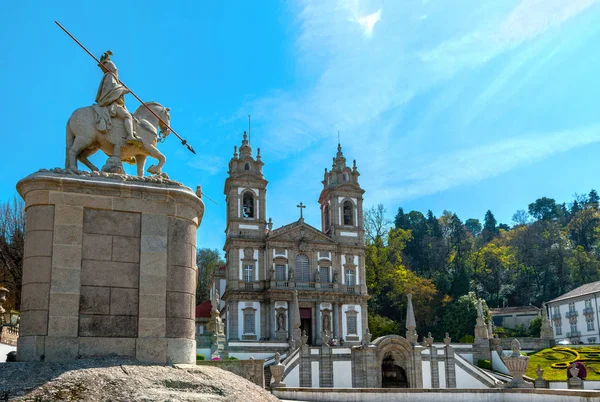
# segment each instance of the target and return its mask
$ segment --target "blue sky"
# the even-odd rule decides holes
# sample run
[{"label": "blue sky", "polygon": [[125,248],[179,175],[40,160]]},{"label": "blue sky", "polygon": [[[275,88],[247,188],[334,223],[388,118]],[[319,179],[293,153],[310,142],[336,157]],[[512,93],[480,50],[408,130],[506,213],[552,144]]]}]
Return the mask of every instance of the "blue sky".
[{"label": "blue sky", "polygon": [[[319,226],[318,199],[324,167],[330,168],[339,129],[346,158],[357,160],[367,207],[382,202],[392,218],[399,206],[440,215],[444,209],[456,212],[462,220],[482,217],[491,208],[499,221],[510,223],[512,214],[543,195],[566,203],[576,194],[599,188],[600,152],[600,78],[600,6],[593,0],[530,0],[276,1],[215,2],[122,2],[117,5],[100,2],[1,2],[0,67],[2,82],[3,150],[0,199],[13,197],[17,180],[36,170],[64,165],[64,127],[72,110],[92,103],[102,74],[93,61],[52,23],[56,18],[98,56],[110,48],[122,80],[145,100],[153,100],[171,108],[171,126],[193,144],[199,155],[188,153],[172,135],[161,147],[167,158],[166,173],[191,187],[201,184],[206,194],[218,202],[218,206],[206,200],[206,213],[198,234],[198,247],[223,248],[225,222],[223,187],[229,160],[247,125],[247,114],[252,114],[252,147],[261,149],[268,186],[268,213],[277,228],[298,218],[297,202],[308,204],[304,214],[309,224]],[[140,105],[128,94],[126,102],[132,112]],[[98,153],[93,161],[102,165],[103,157]]]}]

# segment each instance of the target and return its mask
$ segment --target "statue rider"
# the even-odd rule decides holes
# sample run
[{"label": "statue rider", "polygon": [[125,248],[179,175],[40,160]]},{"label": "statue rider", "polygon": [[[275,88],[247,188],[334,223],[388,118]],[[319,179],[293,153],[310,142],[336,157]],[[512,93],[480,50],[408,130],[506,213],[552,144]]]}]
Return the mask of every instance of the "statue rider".
[{"label": "statue rider", "polygon": [[111,61],[110,57],[113,53],[109,50],[104,53],[100,59],[101,64],[99,66],[104,73],[95,100],[98,106],[103,108],[93,107],[99,115],[98,127],[100,131],[105,133],[109,131],[111,125],[110,118],[117,117],[123,120],[126,135],[125,140],[130,143],[136,143],[142,140],[135,135],[133,128],[133,118],[130,112],[125,108],[124,95],[130,92],[125,86],[120,83],[118,76],[118,71],[115,64]]}]

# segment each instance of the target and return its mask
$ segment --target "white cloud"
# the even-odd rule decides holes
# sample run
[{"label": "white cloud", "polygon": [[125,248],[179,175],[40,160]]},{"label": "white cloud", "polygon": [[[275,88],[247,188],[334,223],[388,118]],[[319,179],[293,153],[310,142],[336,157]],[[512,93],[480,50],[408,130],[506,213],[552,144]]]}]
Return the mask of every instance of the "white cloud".
[{"label": "white cloud", "polygon": [[380,8],[379,10],[371,14],[361,17],[355,18],[355,21],[362,27],[364,31],[364,35],[367,37],[371,37],[373,33],[373,29],[376,23],[380,21],[382,9]]},{"label": "white cloud", "polygon": [[[588,127],[558,132],[539,134],[531,133],[520,138],[508,139],[485,145],[464,149],[457,152],[450,152],[445,155],[421,155],[420,160],[431,160],[431,162],[421,163],[418,169],[407,168],[399,169],[395,165],[393,174],[383,175],[383,180],[374,187],[369,196],[382,203],[387,200],[402,201],[440,192],[456,186],[471,184],[508,171],[522,165],[530,164],[548,158],[554,154],[594,143],[600,142],[600,124]],[[407,165],[412,166],[412,161],[406,161]]]},{"label": "white cloud", "polygon": [[[548,136],[527,134],[520,140],[495,141],[491,135],[471,134],[470,141],[456,146],[452,156],[445,156],[445,138],[437,138],[439,118],[447,108],[463,100],[459,88],[431,100],[427,108],[408,109],[406,105],[441,83],[449,82],[456,73],[481,65],[504,52],[545,33],[586,10],[592,3],[588,0],[523,0],[515,7],[490,1],[474,7],[470,1],[449,5],[438,2],[387,2],[382,20],[382,1],[334,0],[302,1],[299,14],[298,63],[309,78],[304,90],[295,92],[277,90],[244,106],[242,110],[251,110],[257,121],[262,121],[260,143],[265,161],[301,156],[299,162],[306,161],[305,151],[310,148],[310,160],[323,162],[311,164],[299,163],[299,176],[319,178],[334,153],[336,131],[340,129],[346,156],[350,159],[357,159],[363,185],[370,189],[370,197],[374,203],[391,198],[412,198],[480,180],[581,144],[598,141],[590,132],[575,132],[572,140],[562,132]],[[483,92],[470,112],[464,112],[464,120],[469,122],[485,111],[489,100],[511,83],[513,77],[519,73],[519,65],[511,65]],[[410,113],[422,114],[408,130],[399,131],[398,124]],[[535,57],[535,52],[528,52],[520,62]],[[426,143],[429,157],[421,157]],[[473,164],[476,159],[485,160],[483,165]],[[326,144],[317,150],[315,143]],[[376,24],[376,35],[371,34]],[[515,136],[522,133],[506,133]]]}]

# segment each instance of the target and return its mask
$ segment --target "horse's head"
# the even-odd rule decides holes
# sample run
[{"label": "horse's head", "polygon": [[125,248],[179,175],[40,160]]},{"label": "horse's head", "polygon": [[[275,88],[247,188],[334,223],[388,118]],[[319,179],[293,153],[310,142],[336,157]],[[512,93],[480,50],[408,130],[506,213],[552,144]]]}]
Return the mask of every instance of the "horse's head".
[{"label": "horse's head", "polygon": [[163,136],[163,137],[167,137],[170,133],[170,130],[168,126],[170,125],[170,108],[164,108],[163,106],[163,111],[164,117],[159,114],[161,118],[166,124],[166,125],[162,123],[164,122],[159,121],[159,127]]},{"label": "horse's head", "polygon": [[[170,132],[168,127],[170,124],[170,108],[166,108],[160,104],[156,102],[147,102],[146,105],[153,113],[147,110],[145,106],[141,105],[134,114],[135,117],[139,119],[145,119],[157,128],[159,128],[163,137],[169,136]],[[160,119],[156,119],[157,115]]]}]

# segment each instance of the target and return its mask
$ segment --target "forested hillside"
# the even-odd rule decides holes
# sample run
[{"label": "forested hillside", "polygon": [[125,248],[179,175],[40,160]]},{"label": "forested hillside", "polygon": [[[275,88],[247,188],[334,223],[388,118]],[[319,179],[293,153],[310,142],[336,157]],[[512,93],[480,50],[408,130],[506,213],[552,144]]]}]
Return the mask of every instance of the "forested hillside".
[{"label": "forested hillside", "polygon": [[475,295],[484,299],[489,307],[520,306],[532,304],[537,306],[585,283],[600,280],[600,227],[599,196],[594,189],[587,195],[576,195],[570,203],[557,204],[554,199],[542,197],[513,215],[512,226],[497,222],[492,212],[488,210],[482,222],[473,218],[462,220],[454,213],[447,211],[437,218],[430,210],[425,214],[418,211],[406,212],[400,207],[393,220],[387,218],[384,205],[370,208],[365,215],[365,226],[367,241],[366,271],[369,290],[370,326],[375,335],[388,332],[404,333],[405,293],[412,292],[419,334],[431,331],[439,340],[446,330],[456,340],[467,334],[472,334],[475,315]]}]

